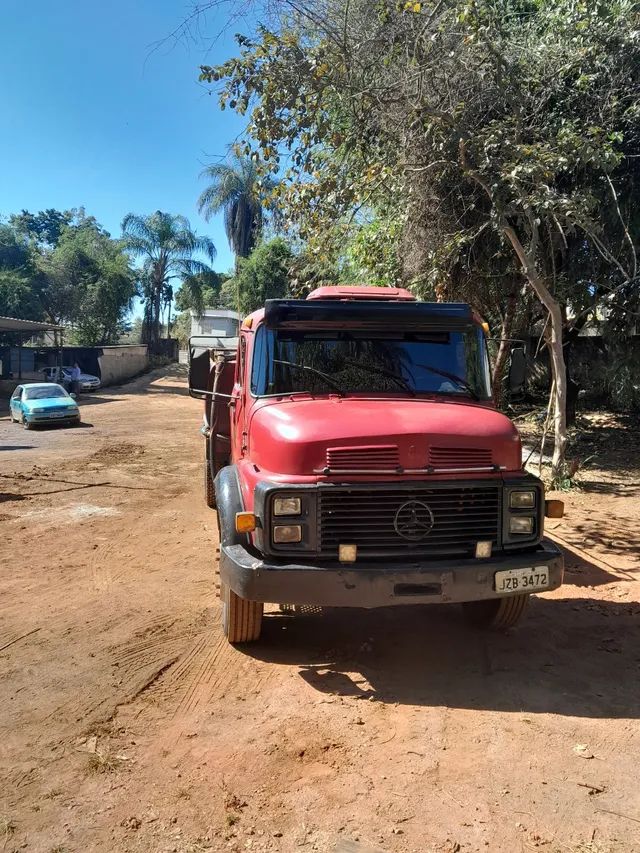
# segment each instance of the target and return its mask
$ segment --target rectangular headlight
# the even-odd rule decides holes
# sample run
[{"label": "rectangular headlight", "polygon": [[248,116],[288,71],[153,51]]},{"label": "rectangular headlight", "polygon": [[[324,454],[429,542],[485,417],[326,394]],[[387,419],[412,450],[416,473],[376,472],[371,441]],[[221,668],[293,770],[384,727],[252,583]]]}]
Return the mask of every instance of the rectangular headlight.
[{"label": "rectangular headlight", "polygon": [[277,525],[273,527],[273,542],[277,544],[292,543],[299,543],[302,539],[302,529],[301,525]]},{"label": "rectangular headlight", "polygon": [[534,521],[533,517],[527,516],[512,516],[509,520],[509,532],[512,534],[532,534],[534,527]]},{"label": "rectangular headlight", "polygon": [[300,515],[301,511],[301,501],[300,497],[275,497],[273,505],[273,514],[276,516],[287,516]]},{"label": "rectangular headlight", "polygon": [[536,503],[536,492],[533,490],[529,490],[513,491],[510,494],[509,504],[511,508],[531,509],[535,507]]}]

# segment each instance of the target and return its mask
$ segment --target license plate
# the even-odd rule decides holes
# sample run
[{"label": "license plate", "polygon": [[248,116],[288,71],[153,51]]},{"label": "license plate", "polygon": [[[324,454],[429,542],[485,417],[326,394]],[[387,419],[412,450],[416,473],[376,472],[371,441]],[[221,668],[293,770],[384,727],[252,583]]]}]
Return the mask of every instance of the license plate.
[{"label": "license plate", "polygon": [[515,592],[531,592],[544,589],[549,587],[549,566],[540,566],[496,572],[494,577],[495,583],[495,591],[499,594],[505,594]]}]

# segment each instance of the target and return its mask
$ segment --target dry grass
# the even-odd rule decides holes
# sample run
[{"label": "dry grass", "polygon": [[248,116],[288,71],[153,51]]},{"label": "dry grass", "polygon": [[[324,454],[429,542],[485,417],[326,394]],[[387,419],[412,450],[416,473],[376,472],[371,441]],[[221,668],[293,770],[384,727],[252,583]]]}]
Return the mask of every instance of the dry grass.
[{"label": "dry grass", "polygon": [[121,766],[122,762],[109,748],[104,750],[99,750],[89,755],[87,765],[87,772],[90,774],[104,774],[113,772]]},{"label": "dry grass", "polygon": [[46,792],[43,796],[44,799],[53,800],[59,797],[64,793],[63,789],[55,787]]},{"label": "dry grass", "polygon": [[16,829],[16,825],[14,821],[6,817],[2,817],[0,820],[0,837],[6,845],[7,840],[12,837]]}]

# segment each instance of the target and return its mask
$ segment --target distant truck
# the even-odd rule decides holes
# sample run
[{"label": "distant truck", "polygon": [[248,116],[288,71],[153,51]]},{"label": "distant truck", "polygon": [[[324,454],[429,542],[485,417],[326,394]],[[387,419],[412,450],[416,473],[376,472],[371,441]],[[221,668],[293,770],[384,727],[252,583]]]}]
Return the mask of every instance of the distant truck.
[{"label": "distant truck", "polygon": [[556,589],[563,581],[563,558],[557,546],[543,537],[545,510],[555,516],[561,513],[561,502],[546,502],[541,481],[523,470],[520,438],[512,422],[493,407],[484,326],[466,304],[420,303],[405,289],[360,287],[322,287],[303,300],[272,300],[242,322],[237,339],[192,338],[190,349],[190,394],[204,399],[204,483],[207,504],[217,511],[220,535],[220,590],[224,633],[231,643],[252,642],[260,636],[264,603],[371,608],[391,605],[460,603],[474,625],[506,629],[520,620],[531,593]]}]

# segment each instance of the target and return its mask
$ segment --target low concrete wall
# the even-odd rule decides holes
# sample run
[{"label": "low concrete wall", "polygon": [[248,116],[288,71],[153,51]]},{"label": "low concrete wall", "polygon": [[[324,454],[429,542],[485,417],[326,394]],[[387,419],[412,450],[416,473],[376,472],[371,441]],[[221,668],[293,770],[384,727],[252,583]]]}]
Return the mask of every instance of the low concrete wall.
[{"label": "low concrete wall", "polygon": [[124,346],[102,347],[102,353],[98,358],[101,381],[103,386],[116,384],[139,374],[148,368],[149,362],[147,346]]},{"label": "low concrete wall", "polygon": [[11,396],[13,392],[19,383],[18,380],[10,379],[0,379],[0,399],[6,398],[7,399]]}]

